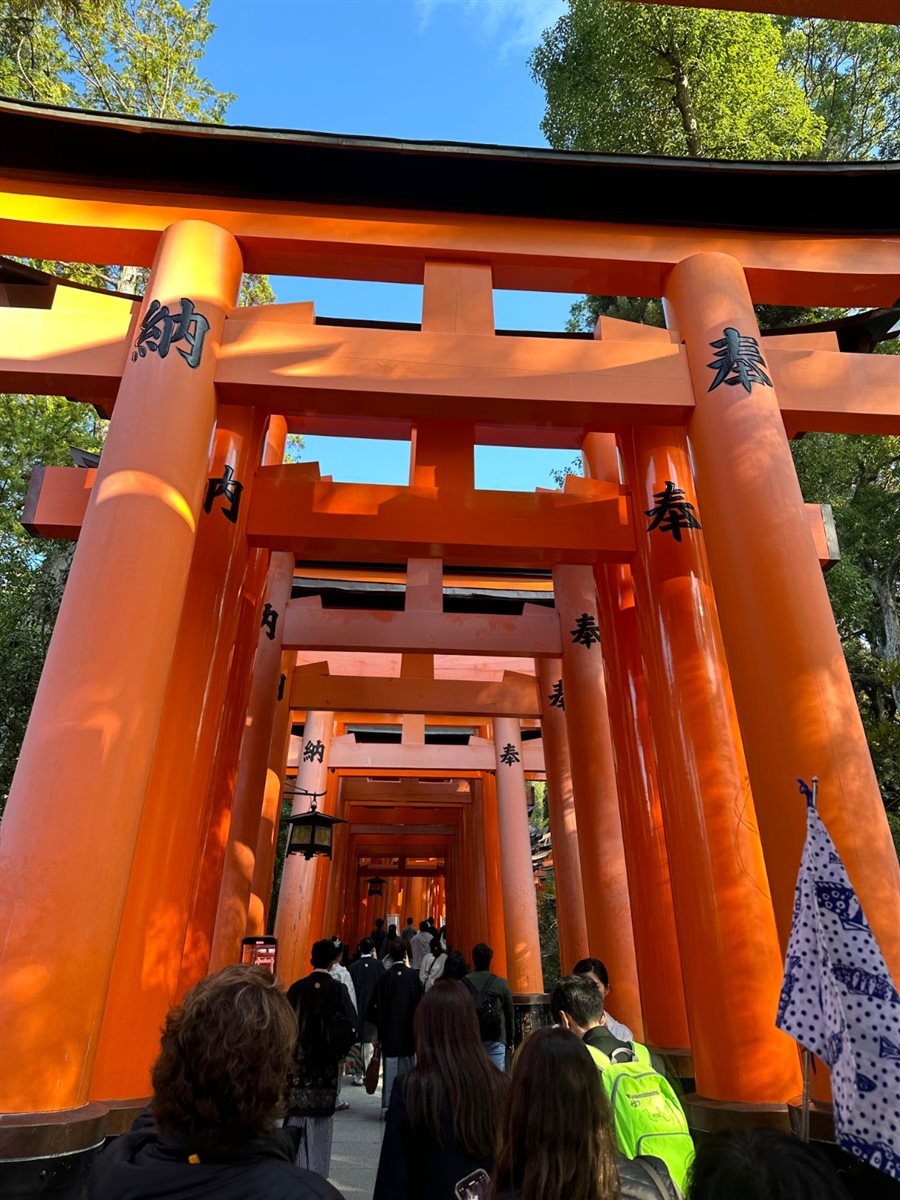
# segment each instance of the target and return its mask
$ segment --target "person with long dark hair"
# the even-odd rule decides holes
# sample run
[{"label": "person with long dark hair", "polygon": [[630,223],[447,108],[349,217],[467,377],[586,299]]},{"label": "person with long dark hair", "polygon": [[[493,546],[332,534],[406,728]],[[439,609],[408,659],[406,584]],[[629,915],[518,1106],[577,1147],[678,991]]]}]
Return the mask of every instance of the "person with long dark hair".
[{"label": "person with long dark hair", "polygon": [[598,1072],[586,1046],[574,1034],[556,1027],[538,1029],[524,1041],[514,1060],[511,1087],[501,1120],[491,1195],[496,1200],[675,1200],[680,1195],[661,1160],[644,1155],[629,1161],[617,1153],[611,1113]]},{"label": "person with long dark hair", "polygon": [[491,1063],[481,1043],[475,1010],[467,989],[458,981],[438,980],[423,998],[416,1011],[414,1023],[416,1066],[395,1082],[391,1096],[373,1200],[453,1200],[455,1183],[477,1169],[491,1169],[499,1113],[510,1084],[507,1076]]}]

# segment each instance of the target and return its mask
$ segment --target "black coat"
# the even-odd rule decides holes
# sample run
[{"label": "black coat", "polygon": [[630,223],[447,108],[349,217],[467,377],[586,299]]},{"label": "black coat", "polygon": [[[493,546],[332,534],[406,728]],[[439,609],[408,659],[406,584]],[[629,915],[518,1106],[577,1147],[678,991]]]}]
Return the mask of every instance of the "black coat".
[{"label": "black coat", "polygon": [[[326,971],[313,971],[310,975],[293,983],[287,993],[287,997],[298,1016],[300,1029],[295,1056],[294,1070],[288,1079],[287,1108],[289,1116],[325,1117],[333,1114],[337,1097],[339,1062],[356,1037],[357,1015],[346,987]],[[329,1032],[338,1032],[332,1022],[349,1029],[348,1040],[340,1053],[335,1054],[329,1046]]]},{"label": "black coat", "polygon": [[384,1057],[399,1057],[412,1056],[415,1052],[413,1033],[413,1014],[423,994],[423,989],[416,972],[399,962],[385,972],[378,981],[375,992],[365,1017],[376,1026]]},{"label": "black coat", "polygon": [[[279,1130],[268,1140],[214,1153],[207,1153],[158,1132],[148,1116],[141,1116],[130,1132],[111,1141],[98,1156],[89,1180],[87,1200],[207,1200],[342,1200],[341,1194],[321,1176],[294,1166],[291,1139]],[[191,1154],[199,1157],[200,1162],[189,1162]]]},{"label": "black coat", "polygon": [[357,999],[357,1008],[361,1022],[360,1041],[373,1041],[374,1027],[365,1017],[375,992],[378,981],[386,971],[384,964],[373,956],[365,956],[351,963],[348,968],[355,988]]},{"label": "black coat", "polygon": [[[680,1194],[670,1176],[664,1161],[650,1156],[640,1156],[634,1160],[629,1160],[619,1155],[617,1163],[620,1185],[620,1200],[679,1200]],[[664,1190],[661,1192],[645,1168],[643,1163],[649,1163],[661,1179]],[[498,1195],[497,1200],[521,1200],[521,1192],[505,1192]]]},{"label": "black coat", "polygon": [[493,1157],[475,1158],[465,1153],[456,1143],[452,1135],[452,1115],[448,1102],[443,1119],[447,1133],[443,1146],[425,1132],[414,1135],[407,1113],[405,1099],[405,1086],[408,1076],[400,1076],[395,1081],[392,1089],[373,1200],[454,1200],[455,1184],[480,1167],[491,1173]]}]

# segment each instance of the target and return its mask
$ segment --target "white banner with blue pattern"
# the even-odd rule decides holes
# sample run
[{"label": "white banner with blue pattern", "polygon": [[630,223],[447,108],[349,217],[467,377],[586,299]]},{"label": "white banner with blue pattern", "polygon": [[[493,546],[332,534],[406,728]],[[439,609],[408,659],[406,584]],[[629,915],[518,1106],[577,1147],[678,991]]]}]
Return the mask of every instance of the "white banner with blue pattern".
[{"label": "white banner with blue pattern", "polygon": [[792,929],[787,951],[784,980],[775,1024],[827,1063],[831,1071],[836,1138],[845,1149],[895,1179],[900,1179],[900,997],[833,843],[816,810],[812,792],[800,781],[808,802],[807,833],[796,890]]}]

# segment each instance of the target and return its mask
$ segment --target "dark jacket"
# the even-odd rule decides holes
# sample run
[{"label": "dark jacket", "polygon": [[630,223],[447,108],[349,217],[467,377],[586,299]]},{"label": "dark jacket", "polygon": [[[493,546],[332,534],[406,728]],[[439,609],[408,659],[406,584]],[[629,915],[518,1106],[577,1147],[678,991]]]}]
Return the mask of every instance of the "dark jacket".
[{"label": "dark jacket", "polygon": [[386,971],[378,981],[375,992],[365,1017],[376,1026],[379,1041],[384,1057],[398,1057],[411,1056],[416,1052],[413,1034],[413,1014],[424,993],[416,972],[399,962]]},{"label": "dark jacket", "polygon": [[387,939],[387,930],[383,929],[374,929],[370,935],[374,945],[375,954],[379,959],[383,957],[385,946]]},{"label": "dark jacket", "polygon": [[[207,1200],[342,1200],[341,1194],[321,1176],[294,1166],[290,1137],[277,1130],[269,1140],[213,1153],[186,1144],[169,1135],[159,1133],[148,1116],[141,1115],[130,1132],[111,1141],[100,1153],[91,1172],[88,1189],[89,1200]],[[201,1160],[195,1163],[188,1161],[192,1154]]]},{"label": "dark jacket", "polygon": [[[501,1003],[501,1032],[499,1041],[511,1048],[513,1044],[515,1027],[514,1018],[514,1008],[511,994],[506,978],[495,975],[488,992],[499,996]],[[463,981],[473,994],[482,989],[492,972],[488,971],[471,971]]]},{"label": "dark jacket", "polygon": [[454,1185],[479,1167],[491,1173],[493,1158],[475,1158],[465,1153],[456,1143],[452,1134],[452,1115],[448,1102],[442,1118],[447,1135],[443,1146],[425,1131],[414,1135],[406,1110],[405,1089],[408,1075],[395,1079],[390,1099],[373,1200],[454,1200]]},{"label": "dark jacket", "polygon": [[[290,1116],[325,1117],[333,1114],[337,1095],[339,1061],[356,1037],[357,1015],[345,986],[327,972],[319,970],[292,984],[286,996],[298,1015],[300,1030],[296,1049],[294,1070],[288,1080],[287,1111]],[[348,1039],[340,1053],[334,1054],[329,1045],[330,1037],[349,1027]]]},{"label": "dark jacket", "polygon": [[373,956],[365,956],[351,963],[348,968],[355,988],[357,999],[357,1007],[361,1022],[360,1041],[372,1042],[374,1034],[374,1026],[365,1016],[373,998],[378,981],[385,972],[384,964]]},{"label": "dark jacket", "polygon": [[[660,1159],[649,1156],[640,1156],[632,1161],[620,1156],[617,1161],[620,1185],[620,1200],[679,1200],[680,1194],[676,1186],[670,1177],[666,1165]],[[662,1181],[663,1191],[659,1189],[643,1164],[650,1164]],[[521,1192],[505,1192],[498,1195],[497,1200],[521,1200]]]}]

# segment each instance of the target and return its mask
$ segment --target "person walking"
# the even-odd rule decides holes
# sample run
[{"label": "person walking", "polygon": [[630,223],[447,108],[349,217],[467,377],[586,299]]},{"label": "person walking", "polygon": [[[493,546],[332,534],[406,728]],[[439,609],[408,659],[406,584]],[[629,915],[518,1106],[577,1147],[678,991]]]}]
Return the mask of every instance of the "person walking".
[{"label": "person walking", "polygon": [[412,917],[407,917],[405,926],[400,935],[400,936],[409,957],[410,951],[412,941],[416,934],[417,930]]},{"label": "person walking", "polygon": [[299,1130],[300,1140],[295,1161],[299,1165],[327,1177],[330,1167],[334,1115],[337,1097],[339,1064],[356,1040],[356,1015],[346,988],[329,973],[336,953],[333,939],[323,939],[314,943],[311,953],[312,973],[291,985],[286,996],[297,1015],[299,1026],[294,1068],[288,1080],[285,1127]]},{"label": "person walking", "polygon": [[512,1048],[515,1024],[512,997],[506,979],[491,972],[490,967],[493,955],[493,949],[482,942],[474,947],[472,953],[473,969],[464,979],[473,996],[483,1043],[489,1056],[498,1068],[505,1069],[507,1054]]},{"label": "person walking", "polygon": [[388,945],[392,965],[377,982],[376,989],[366,1014],[367,1019],[376,1026],[376,1035],[382,1051],[384,1068],[384,1077],[381,1102],[382,1116],[386,1116],[393,1080],[415,1065],[415,1044],[413,1032],[413,1017],[423,993],[417,974],[408,966],[406,954],[400,939],[396,938]]},{"label": "person walking", "polygon": [[491,1063],[482,1045],[471,1000],[461,982],[438,980],[416,1009],[414,1021],[416,1065],[395,1081],[392,1087],[373,1200],[454,1200],[454,1184],[478,1168],[491,1172],[499,1114],[509,1086],[509,1078]]},{"label": "person walking", "polygon": [[607,1010],[607,1000],[611,987],[607,968],[604,962],[596,958],[589,957],[578,961],[573,968],[571,974],[588,978],[597,988],[600,992],[603,1000],[603,1016],[602,1023],[616,1039],[623,1043],[634,1042],[634,1034],[628,1026],[614,1018]]},{"label": "person walking", "polygon": [[128,1132],[111,1140],[98,1155],[91,1170],[87,1193],[89,1200],[156,1200],[160,1197],[188,1197],[203,1200],[341,1200],[341,1194],[326,1179],[294,1165],[294,1147],[288,1133],[275,1127],[281,1108],[285,1080],[294,1058],[298,1021],[279,984],[266,968],[233,964],[198,982],[166,1017],[159,1056],[152,1070],[153,1099]]},{"label": "person walking", "polygon": [[511,1086],[500,1124],[491,1196],[498,1200],[679,1200],[680,1195],[662,1161],[646,1155],[629,1160],[617,1153],[610,1108],[597,1070],[585,1044],[573,1034],[559,1027],[542,1027],[533,1032],[519,1048],[513,1065]]},{"label": "person walking", "polygon": [[362,1086],[366,1069],[371,1061],[376,1033],[375,1026],[366,1016],[378,982],[385,972],[384,964],[375,956],[373,940],[365,938],[360,941],[358,950],[359,956],[348,968],[356,992],[357,1002],[357,1010],[361,1017],[358,1042],[354,1048],[354,1070],[350,1081],[357,1086]]},{"label": "person walking", "polygon": [[414,970],[419,971],[423,960],[430,950],[434,932],[427,921],[423,920],[419,926],[419,931],[413,936],[408,944],[408,951],[410,964]]},{"label": "person walking", "polygon": [[388,935],[385,929],[385,923],[384,918],[376,918],[370,938],[373,943],[375,956],[380,959],[384,956],[382,952]]},{"label": "person walking", "polygon": [[427,993],[441,977],[447,962],[447,956],[446,951],[438,936],[433,936],[430,950],[423,960],[419,973],[420,981]]},{"label": "person walking", "polygon": [[[329,972],[332,977],[342,984],[347,990],[354,1012],[357,1031],[360,1025],[359,1010],[355,988],[349,969],[343,965],[341,960],[347,950],[339,936],[335,936],[331,939],[334,945],[335,957]],[[347,1111],[350,1107],[349,1102],[341,1096],[344,1075],[346,1068],[346,1061],[342,1061],[338,1068],[338,1084],[335,1111]]]}]

